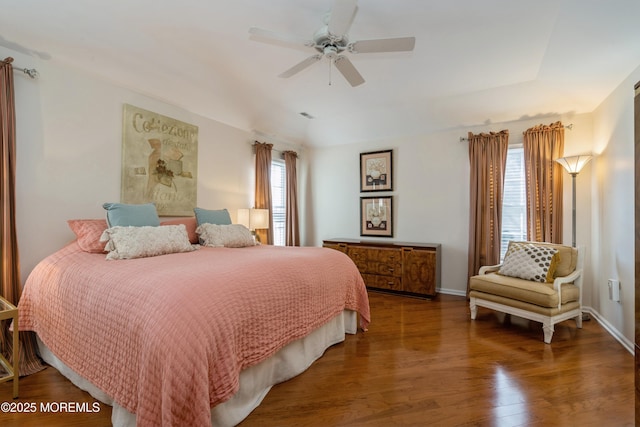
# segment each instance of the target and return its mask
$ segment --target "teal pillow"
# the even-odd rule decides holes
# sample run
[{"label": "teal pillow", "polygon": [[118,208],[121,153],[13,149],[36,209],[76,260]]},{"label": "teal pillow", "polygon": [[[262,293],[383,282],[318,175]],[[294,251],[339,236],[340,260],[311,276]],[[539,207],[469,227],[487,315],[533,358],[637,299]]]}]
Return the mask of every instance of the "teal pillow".
[{"label": "teal pillow", "polygon": [[206,223],[214,224],[219,225],[228,225],[232,224],[231,218],[227,209],[215,210],[208,210],[196,207],[194,210],[198,225]]},{"label": "teal pillow", "polygon": [[109,227],[120,226],[160,226],[160,220],[154,203],[141,204],[104,203],[103,207],[107,212],[107,220]]}]

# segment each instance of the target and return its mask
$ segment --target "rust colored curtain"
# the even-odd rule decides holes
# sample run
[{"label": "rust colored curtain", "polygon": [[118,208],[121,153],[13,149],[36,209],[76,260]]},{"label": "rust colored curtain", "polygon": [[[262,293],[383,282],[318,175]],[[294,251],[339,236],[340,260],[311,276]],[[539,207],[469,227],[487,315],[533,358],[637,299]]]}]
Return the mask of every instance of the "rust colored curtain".
[{"label": "rust colored curtain", "polygon": [[[479,268],[484,265],[494,265],[499,263],[500,251],[502,207],[502,200],[509,134],[507,129],[496,133],[483,133],[475,135],[468,133],[470,168],[470,212],[469,235],[468,276],[470,277],[478,273]],[[467,294],[469,289],[467,284]]]},{"label": "rust colored curtain", "polygon": [[561,122],[557,122],[550,125],[539,125],[525,131],[523,145],[525,168],[527,220],[527,240],[556,243],[562,243],[563,191],[563,167],[553,160],[563,157],[564,148],[564,128]]},{"label": "rust colored curtain", "polygon": [[254,143],[255,153],[255,208],[262,209],[269,209],[269,229],[263,230],[256,230],[256,233],[263,244],[273,245],[273,235],[271,231],[273,227],[272,213],[273,215],[271,187],[271,176],[272,144],[256,142]]},{"label": "rust colored curtain", "polygon": [[297,153],[293,151],[284,151],[283,155],[285,163],[286,179],[286,200],[285,223],[285,246],[300,246],[299,227],[297,191],[297,171],[296,167],[297,157]]},{"label": "rust colored curtain", "polygon": [[[0,221],[0,272],[1,278],[0,291],[2,296],[12,304],[17,305],[21,294],[21,284],[16,226],[15,198],[16,194],[15,182],[16,176],[16,142],[15,103],[13,77],[12,58],[7,58],[0,62],[0,144],[1,148]],[[19,336],[20,344],[20,353],[19,370],[20,375],[28,375],[45,368],[36,353],[36,342],[34,333],[21,332]],[[0,346],[3,356],[12,363],[12,340],[8,322],[4,322],[0,336]]]}]

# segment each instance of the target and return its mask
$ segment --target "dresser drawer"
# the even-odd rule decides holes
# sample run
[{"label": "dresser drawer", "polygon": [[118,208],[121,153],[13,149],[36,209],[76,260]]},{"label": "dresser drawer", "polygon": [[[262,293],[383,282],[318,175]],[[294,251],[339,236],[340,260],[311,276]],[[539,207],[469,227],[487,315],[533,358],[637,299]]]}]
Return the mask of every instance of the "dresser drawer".
[{"label": "dresser drawer", "polygon": [[359,247],[348,247],[347,254],[354,262],[362,274],[370,274],[402,277],[402,253],[397,249],[375,249]]},{"label": "dresser drawer", "polygon": [[401,291],[402,289],[402,279],[399,277],[389,276],[385,276],[370,274],[362,274],[364,281],[366,286],[372,288],[377,288],[381,289]]}]

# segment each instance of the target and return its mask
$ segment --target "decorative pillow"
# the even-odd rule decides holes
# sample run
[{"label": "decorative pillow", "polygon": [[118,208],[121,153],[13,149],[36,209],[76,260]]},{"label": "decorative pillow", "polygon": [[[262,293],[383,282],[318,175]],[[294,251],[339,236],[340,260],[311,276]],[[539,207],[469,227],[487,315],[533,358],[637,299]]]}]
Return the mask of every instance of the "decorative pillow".
[{"label": "decorative pillow", "polygon": [[198,236],[196,232],[197,224],[195,217],[188,217],[184,218],[180,218],[171,220],[162,221],[160,225],[162,226],[169,225],[175,225],[184,224],[186,228],[190,243],[194,244],[198,244],[199,240]]},{"label": "decorative pillow", "polygon": [[104,253],[104,243],[100,242],[100,238],[103,232],[108,228],[107,221],[104,219],[76,219],[67,221],[69,226],[76,236],[79,247],[84,251],[92,253]]},{"label": "decorative pillow", "polygon": [[193,209],[197,220],[197,224],[200,225],[207,223],[221,225],[228,225],[232,224],[231,218],[227,209],[215,210],[208,210],[197,207]]},{"label": "decorative pillow", "polygon": [[240,224],[219,225],[215,224],[205,223],[197,227],[196,232],[199,234],[201,243],[205,246],[216,247],[238,248],[242,247],[253,246],[257,244],[251,232],[244,226]]},{"label": "decorative pillow", "polygon": [[181,224],[179,225],[170,225],[159,227],[146,226],[134,227],[135,226],[127,227],[117,226],[106,229],[101,237],[101,241],[106,243],[105,250],[109,252],[106,257],[107,260],[122,259],[129,259],[154,256],[173,253],[194,251],[196,247],[192,246],[189,241],[185,225]]},{"label": "decorative pillow", "polygon": [[514,242],[510,242],[504,261],[498,273],[502,275],[533,281],[544,283],[553,283],[555,269],[559,260],[558,250],[547,246],[538,246],[532,243]]},{"label": "decorative pillow", "polygon": [[107,220],[109,227],[122,226],[159,226],[160,222],[155,205],[152,203],[140,204],[104,203],[103,207],[107,212]]}]

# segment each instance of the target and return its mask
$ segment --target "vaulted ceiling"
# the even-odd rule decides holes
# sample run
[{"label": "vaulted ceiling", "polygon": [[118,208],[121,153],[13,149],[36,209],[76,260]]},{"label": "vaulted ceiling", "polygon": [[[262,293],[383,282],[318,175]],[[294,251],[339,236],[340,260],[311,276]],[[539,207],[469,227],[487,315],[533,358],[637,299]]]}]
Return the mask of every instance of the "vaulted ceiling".
[{"label": "vaulted ceiling", "polygon": [[419,134],[556,114],[592,112],[640,63],[640,2],[636,0],[547,0],[525,1],[501,0],[361,0],[349,31],[350,40],[415,36],[415,50],[408,52],[346,54],[367,82],[352,88],[326,57],[288,79],[278,75],[316,52],[312,49],[249,35],[250,26],[311,40],[336,0],[82,0],[57,0],[53,3],[33,0],[0,0],[0,45],[66,67],[77,68],[190,111],[262,135],[296,143],[320,146]]}]

